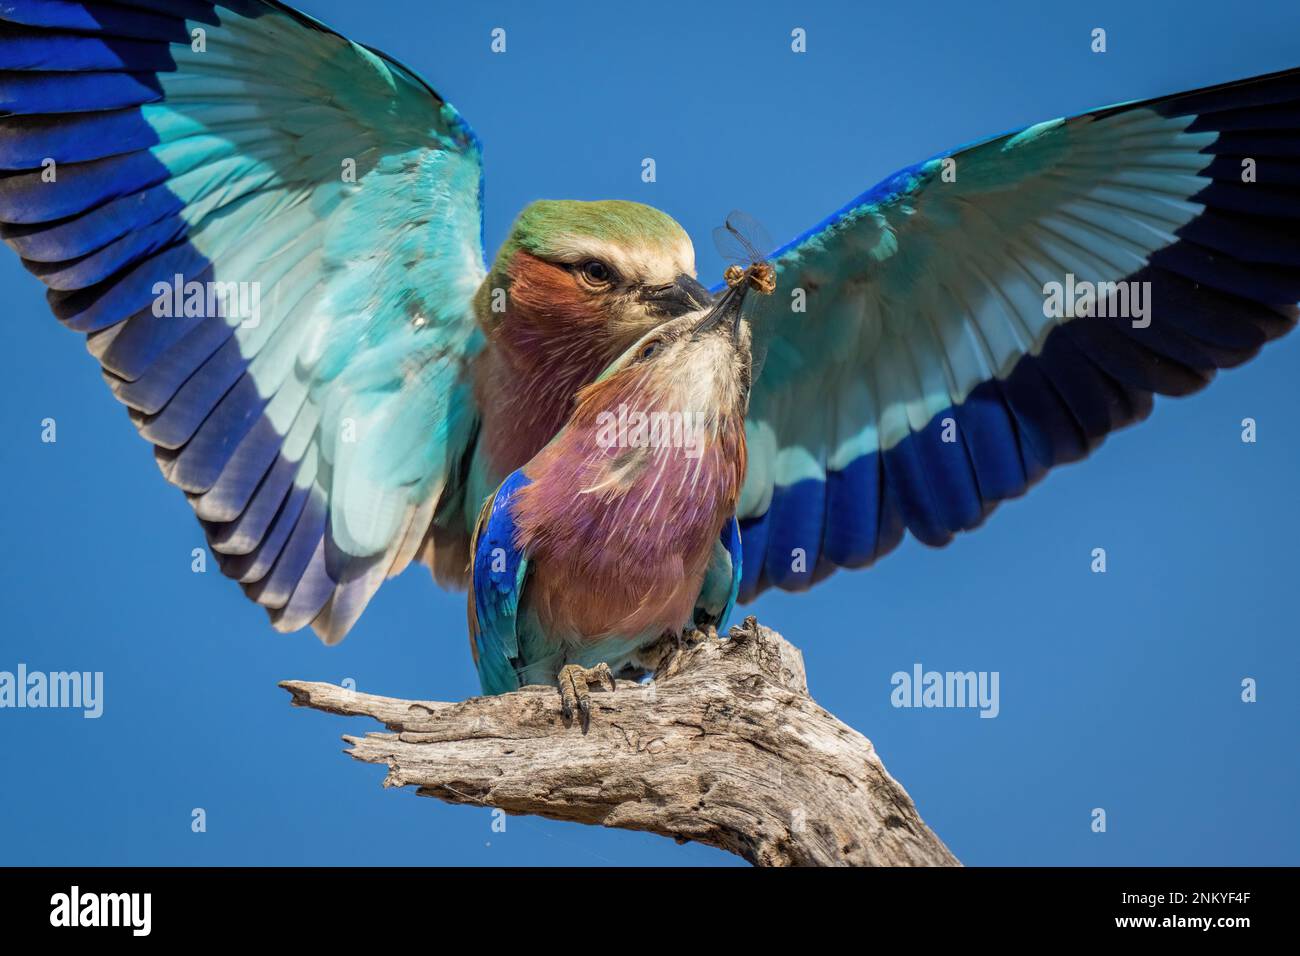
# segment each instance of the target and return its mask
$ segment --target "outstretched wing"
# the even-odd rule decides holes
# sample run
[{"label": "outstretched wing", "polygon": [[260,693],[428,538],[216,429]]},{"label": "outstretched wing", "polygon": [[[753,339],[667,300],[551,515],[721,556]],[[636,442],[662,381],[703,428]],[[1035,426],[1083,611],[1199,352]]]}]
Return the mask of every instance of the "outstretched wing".
[{"label": "outstretched wing", "polygon": [[529,483],[522,469],[511,474],[484,504],[472,540],[473,565],[468,610],[468,625],[471,649],[484,694],[498,694],[516,690],[520,685],[519,672],[523,657],[519,615],[520,603],[528,569],[528,561],[516,544],[516,527],[510,506],[514,493]]},{"label": "outstretched wing", "polygon": [[237,579],[283,631],[311,624],[328,643],[342,639],[381,582],[417,556],[464,573],[464,525],[442,528],[437,515],[455,510],[460,462],[476,425],[466,363],[479,346],[470,301],[484,274],[480,214],[480,154],[475,136],[452,107],[407,69],[270,0],[4,1],[0,11],[0,234],[48,288],[51,309],[67,327],[85,334],[107,382],[155,450],[164,475],[187,493],[226,574]]},{"label": "outstretched wing", "polygon": [[[1202,388],[1218,369],[1238,364],[1294,325],[1300,292],[1300,71],[1293,71],[1055,120],[923,162],[892,176],[777,253],[778,293],[755,310],[755,343],[767,354],[753,390],[748,430],[749,470],[740,508],[744,556],[743,601],[767,586],[802,589],[837,568],[866,566],[898,544],[905,528],[926,545],[944,546],[956,532],[978,526],[1001,500],[1020,495],[1053,466],[1083,458],[1113,430],[1145,418],[1155,393],[1181,395]],[[1085,316],[1087,283],[1125,283],[1098,289],[1111,317]],[[799,294],[806,297],[806,313],[790,311]]]}]

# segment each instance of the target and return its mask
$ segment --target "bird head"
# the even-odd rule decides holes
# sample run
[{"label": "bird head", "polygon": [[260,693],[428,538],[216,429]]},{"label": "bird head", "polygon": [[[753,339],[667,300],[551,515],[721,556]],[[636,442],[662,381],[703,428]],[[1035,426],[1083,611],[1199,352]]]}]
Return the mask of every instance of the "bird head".
[{"label": "bird head", "polygon": [[650,330],[664,322],[709,306],[712,296],[695,277],[694,250],[688,235],[674,219],[648,206],[628,201],[546,201],[533,202],[520,214],[480,292],[476,310],[488,334],[508,351],[525,354],[533,350],[575,350],[598,361],[597,370]]},{"label": "bird head", "polygon": [[742,312],[747,290],[743,285],[724,294],[712,306],[663,322],[628,347],[595,381],[577,394],[573,422],[595,421],[619,406],[650,413],[666,411],[699,415],[712,435],[728,424],[742,423],[747,409],[752,373],[751,332]]}]

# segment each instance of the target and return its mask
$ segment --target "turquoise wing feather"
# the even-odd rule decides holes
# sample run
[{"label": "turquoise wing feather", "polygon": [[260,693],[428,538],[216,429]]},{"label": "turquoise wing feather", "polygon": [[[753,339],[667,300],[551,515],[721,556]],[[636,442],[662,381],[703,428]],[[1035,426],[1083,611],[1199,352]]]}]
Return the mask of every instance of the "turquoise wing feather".
[{"label": "turquoise wing feather", "polygon": [[50,308],[68,328],[84,333],[110,387],[155,449],[162,472],[188,496],[225,573],[237,579],[283,631],[311,624],[328,643],[342,639],[382,580],[421,556],[454,582],[463,576],[468,543],[459,501],[461,461],[477,427],[467,365],[480,345],[470,304],[483,275],[480,150],[474,134],[453,108],[408,69],[279,4],[262,0],[133,0],[128,4],[7,0],[0,13],[0,234],[49,289]]},{"label": "turquoise wing feather", "polygon": [[[745,563],[739,598],[747,601],[768,585],[801,590],[837,568],[866,566],[898,545],[905,531],[935,547],[980,524],[1000,501],[1020,495],[1054,466],[1084,457],[1111,431],[1146,417],[1155,394],[1182,395],[1203,387],[1220,368],[1238,364],[1294,325],[1300,292],[1300,122],[1300,71],[1293,71],[1056,120],[918,163],[891,177],[776,253],[779,291],[754,314],[756,353],[761,355],[747,428],[750,467],[739,510]],[[1085,291],[1065,309],[1051,305],[1064,289],[1093,290],[1095,307],[1087,308]],[[791,311],[801,296],[807,312]]]}]

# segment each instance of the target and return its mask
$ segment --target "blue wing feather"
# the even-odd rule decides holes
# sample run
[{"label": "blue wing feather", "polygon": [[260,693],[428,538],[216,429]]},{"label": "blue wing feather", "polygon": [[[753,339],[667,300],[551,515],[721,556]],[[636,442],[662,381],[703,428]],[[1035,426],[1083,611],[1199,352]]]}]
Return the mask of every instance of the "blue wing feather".
[{"label": "blue wing feather", "polygon": [[740,529],[734,516],[724,524],[703,581],[700,595],[696,602],[694,622],[697,627],[713,626],[720,631],[724,630],[736,602],[743,574]]},{"label": "blue wing feather", "polygon": [[[0,169],[0,236],[49,289],[50,308],[69,328],[86,333],[111,387],[154,450],[165,476],[188,493],[222,568],[287,631],[310,624],[329,642],[341,639],[381,582],[417,556],[436,564],[446,583],[461,583],[468,540],[463,526],[428,535],[439,514],[458,514],[460,464],[476,427],[467,367],[480,346],[471,300],[483,275],[478,139],[455,110],[405,67],[272,0],[7,1],[0,8]],[[260,296],[256,316],[237,314],[200,296],[198,309],[158,310],[175,276],[183,286],[232,283]],[[350,181],[338,143],[348,143],[356,176]]]},{"label": "blue wing feather", "polygon": [[515,545],[516,527],[511,508],[512,495],[529,482],[522,469],[513,473],[504,481],[485,508],[474,537],[470,625],[472,648],[483,691],[487,694],[507,693],[520,687],[521,648],[519,611],[529,562]]},{"label": "blue wing feather", "polygon": [[[800,590],[838,566],[863,567],[897,546],[904,528],[925,544],[940,546],[981,523],[1000,501],[1022,494],[1051,468],[1086,456],[1110,432],[1148,416],[1155,394],[1188,395],[1294,326],[1300,297],[1300,123],[1300,69],[1140,103],[1125,104],[1031,127],[938,156],[893,175],[775,253],[779,292],[755,314],[755,348],[762,361],[750,404],[750,469],[739,512],[746,559],[741,601],[772,585]],[[1049,316],[1044,308],[1046,284],[1066,277],[1147,287],[1146,324],[1113,318]],[[803,288],[808,314],[784,317],[780,299]],[[791,561],[795,552],[810,556],[807,566]]]}]

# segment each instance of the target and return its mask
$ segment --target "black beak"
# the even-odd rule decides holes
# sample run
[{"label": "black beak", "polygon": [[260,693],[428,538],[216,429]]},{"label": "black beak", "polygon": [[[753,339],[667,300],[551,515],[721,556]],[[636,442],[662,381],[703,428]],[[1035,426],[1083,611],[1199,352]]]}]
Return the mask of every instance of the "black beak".
[{"label": "black beak", "polygon": [[693,277],[683,274],[678,276],[674,282],[666,285],[649,287],[642,291],[640,297],[652,315],[668,318],[675,318],[706,307],[713,301],[707,289]]},{"label": "black beak", "polygon": [[737,286],[728,288],[718,299],[697,325],[694,331],[695,337],[708,332],[724,322],[730,322],[733,339],[738,336],[743,314],[743,303],[749,287],[748,282],[742,282]]}]

